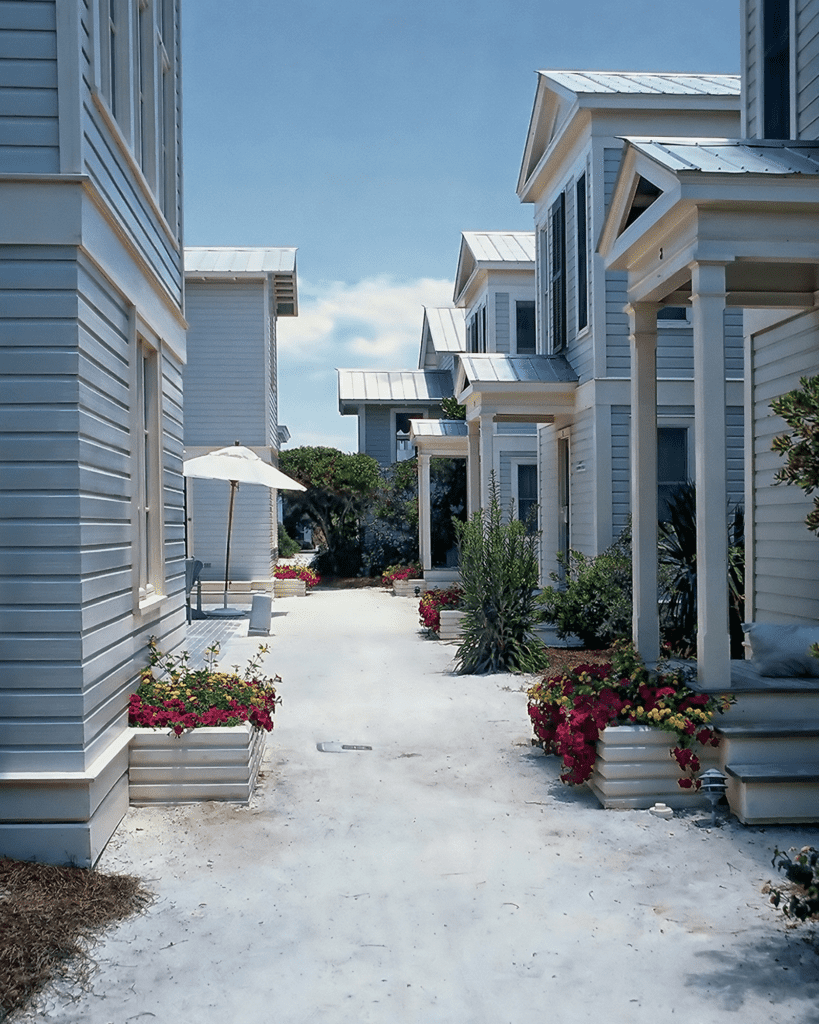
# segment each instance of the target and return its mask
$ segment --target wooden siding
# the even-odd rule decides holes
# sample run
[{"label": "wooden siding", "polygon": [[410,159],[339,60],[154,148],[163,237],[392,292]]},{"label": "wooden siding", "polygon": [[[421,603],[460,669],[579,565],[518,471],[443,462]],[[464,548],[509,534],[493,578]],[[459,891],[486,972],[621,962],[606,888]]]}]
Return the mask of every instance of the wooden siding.
[{"label": "wooden siding", "polygon": [[802,0],[796,4],[796,138],[814,140],[819,136],[819,4],[814,0]]},{"label": "wooden siding", "polygon": [[537,460],[535,438],[533,438],[531,447],[511,450],[502,450],[499,454],[499,473],[498,480],[500,501],[504,514],[508,515],[509,506],[515,495],[516,488],[512,479],[513,467],[519,462],[526,461],[535,464]]},{"label": "wooden siding", "polygon": [[512,352],[510,330],[510,297],[508,292],[499,292],[494,295],[495,314],[494,345],[488,350],[500,353],[508,353]]},{"label": "wooden siding", "polygon": [[605,274],[606,328],[605,342],[606,346],[606,371],[609,376],[628,378],[630,374],[630,352],[629,321],[624,309],[627,299],[627,272],[610,272]]},{"label": "wooden siding", "polygon": [[[241,484],[236,492],[230,555],[230,579],[236,581],[247,581],[268,578],[274,545],[271,541],[274,524],[271,514],[271,490],[261,486]],[[191,554],[204,562],[202,579],[224,581],[227,526],[230,486],[226,481],[188,479],[188,490],[192,515]]]},{"label": "wooden siding", "polygon": [[391,426],[392,420],[390,406],[367,406],[365,411],[364,430],[365,444],[364,453],[374,458],[383,466],[389,465],[393,460],[393,440],[391,436]]},{"label": "wooden siding", "polygon": [[604,208],[607,213],[612,198],[614,189],[619,171],[622,155],[622,146],[610,147],[604,147]]},{"label": "wooden siding", "polygon": [[54,0],[24,1],[0,0],[0,173],[55,173],[59,171],[59,127],[58,122],[56,13]]},{"label": "wooden siding", "polygon": [[570,528],[571,548],[590,555],[597,554],[595,532],[595,509],[597,498],[595,490],[594,423],[595,409],[586,409],[578,414],[572,426],[570,441]]},{"label": "wooden siding", "polygon": [[[124,150],[128,148],[110,129],[93,98],[93,68],[91,62],[91,11],[87,0],[81,4],[83,44],[82,89],[82,136],[83,166],[104,201],[131,243],[175,303],[182,306],[183,284],[181,241],[176,225],[181,224],[181,164],[178,157],[175,162],[175,176],[176,186],[173,211],[167,221],[157,211],[157,206],[146,180],[126,156]],[[180,123],[180,91],[177,51],[174,69],[174,93],[178,127]],[[177,154],[180,148],[179,142],[180,134],[177,127]],[[178,19],[178,4],[174,5]]]},{"label": "wooden siding", "polygon": [[125,725],[127,697],[144,662],[144,644],[149,634],[170,646],[180,641],[184,620],[181,596],[184,577],[181,492],[181,373],[176,361],[163,358],[163,486],[165,502],[165,599],[148,615],[136,616],[133,599],[134,531],[131,515],[133,461],[131,363],[134,357],[128,306],[84,256],[67,247],[8,247],[3,253],[0,340],[7,376],[0,403],[0,425],[4,454],[0,551],[0,659],[5,665],[0,684],[0,715],[14,724],[3,731],[0,765],[5,771],[84,770],[109,746]]},{"label": "wooden siding", "polygon": [[774,622],[802,621],[815,623],[819,617],[819,539],[808,531],[803,520],[812,507],[814,501],[795,485],[773,484],[774,473],[784,465],[782,458],[770,450],[773,437],[787,429],[783,420],[771,414],[770,401],[799,386],[799,377],[819,374],[819,314],[810,313],[782,326],[756,336],[753,341],[754,380],[753,393],[754,427],[753,452],[754,544],[753,607],[754,620]]}]

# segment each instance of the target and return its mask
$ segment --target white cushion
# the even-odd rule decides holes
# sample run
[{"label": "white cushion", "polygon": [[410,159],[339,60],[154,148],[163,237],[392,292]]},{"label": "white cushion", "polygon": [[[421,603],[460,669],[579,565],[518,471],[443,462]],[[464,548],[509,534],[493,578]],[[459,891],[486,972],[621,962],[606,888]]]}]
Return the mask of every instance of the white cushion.
[{"label": "white cushion", "polygon": [[750,640],[753,661],[762,677],[810,677],[819,678],[819,659],[809,653],[810,645],[819,642],[819,626],[789,625],[758,623],[744,623],[743,628]]}]

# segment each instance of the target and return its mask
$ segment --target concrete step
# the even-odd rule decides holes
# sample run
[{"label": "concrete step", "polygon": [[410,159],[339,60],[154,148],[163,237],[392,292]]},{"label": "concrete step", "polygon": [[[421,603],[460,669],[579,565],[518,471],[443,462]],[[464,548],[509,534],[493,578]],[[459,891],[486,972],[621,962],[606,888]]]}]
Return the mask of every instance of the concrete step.
[{"label": "concrete step", "polygon": [[[758,690],[744,692],[728,691],[736,697],[736,704],[723,714],[715,717],[714,726],[720,728],[737,725],[756,725],[762,723],[803,722],[807,720],[819,722],[819,687],[816,680],[802,680],[805,685],[776,687],[772,685]],[[772,679],[771,684],[777,682]]]},{"label": "concrete step", "polygon": [[719,748],[722,765],[734,763],[746,764],[819,762],[819,720],[808,720],[801,722],[787,722],[745,723],[738,725],[720,725],[718,731],[722,741]]},{"label": "concrete step", "polygon": [[728,781],[726,794],[731,809],[744,824],[798,823],[819,822],[819,760],[811,762],[729,763],[724,766]]}]

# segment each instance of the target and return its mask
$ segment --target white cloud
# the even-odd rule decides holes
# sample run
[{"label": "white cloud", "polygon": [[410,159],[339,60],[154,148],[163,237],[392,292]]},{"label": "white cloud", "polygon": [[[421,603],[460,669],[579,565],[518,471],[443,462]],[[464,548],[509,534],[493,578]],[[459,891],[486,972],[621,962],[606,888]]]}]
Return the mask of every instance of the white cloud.
[{"label": "white cloud", "polygon": [[401,283],[383,276],[353,283],[335,282],[319,285],[299,280],[299,316],[292,320],[281,320],[278,324],[279,353],[291,363],[323,364],[329,367],[414,368],[417,364],[421,333],[423,307],[450,306],[453,287],[452,281],[426,278]]}]

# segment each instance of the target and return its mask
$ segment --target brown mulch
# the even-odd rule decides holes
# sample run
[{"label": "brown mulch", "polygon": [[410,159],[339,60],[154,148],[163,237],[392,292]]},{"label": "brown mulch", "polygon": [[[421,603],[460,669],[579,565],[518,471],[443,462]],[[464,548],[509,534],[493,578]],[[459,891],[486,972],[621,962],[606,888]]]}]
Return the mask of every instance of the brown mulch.
[{"label": "brown mulch", "polygon": [[609,663],[614,652],[613,648],[598,650],[589,650],[573,648],[548,647],[547,651],[549,659],[549,665],[545,675],[549,677],[562,674],[575,668],[580,665],[596,665]]},{"label": "brown mulch", "polygon": [[381,586],[381,577],[356,577],[350,578],[328,577],[323,576],[320,583],[315,589],[359,589],[371,587]]},{"label": "brown mulch", "polygon": [[107,926],[141,911],[152,901],[152,896],[135,877],[104,874],[83,868],[55,866],[0,858],[0,1022],[19,1009],[49,981],[58,977],[85,984],[92,963],[89,951],[90,943]]}]

